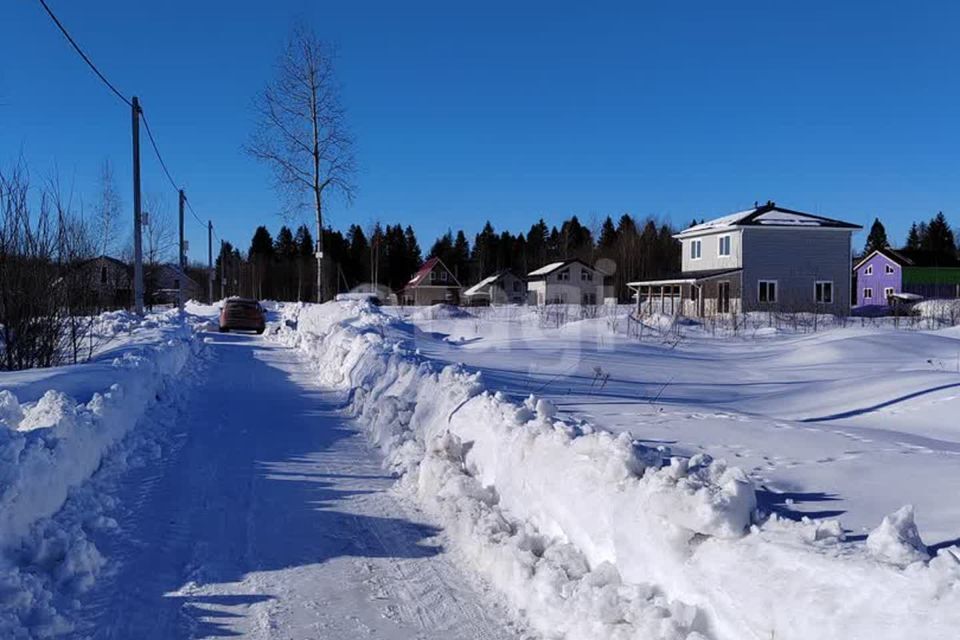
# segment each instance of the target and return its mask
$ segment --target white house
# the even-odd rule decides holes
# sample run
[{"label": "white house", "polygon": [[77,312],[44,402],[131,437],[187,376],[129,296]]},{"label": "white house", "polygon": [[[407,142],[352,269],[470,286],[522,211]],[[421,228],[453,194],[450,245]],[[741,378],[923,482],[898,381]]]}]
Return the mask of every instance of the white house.
[{"label": "white house", "polygon": [[524,304],[527,300],[527,282],[509,270],[508,268],[486,278],[464,291],[463,296],[466,302],[471,305],[500,304]]},{"label": "white house", "polygon": [[673,236],[681,241],[683,271],[673,277],[627,283],[636,293],[638,309],[697,316],[760,310],[803,311],[843,314],[849,313],[851,296],[852,233],[862,227],[855,224],[780,207],[772,201],[762,205],[695,225]]},{"label": "white house", "polygon": [[528,288],[530,299],[538,305],[553,304],[575,304],[594,305],[603,302],[604,296],[606,274],[578,259],[570,259],[559,262],[552,263],[528,273]]}]

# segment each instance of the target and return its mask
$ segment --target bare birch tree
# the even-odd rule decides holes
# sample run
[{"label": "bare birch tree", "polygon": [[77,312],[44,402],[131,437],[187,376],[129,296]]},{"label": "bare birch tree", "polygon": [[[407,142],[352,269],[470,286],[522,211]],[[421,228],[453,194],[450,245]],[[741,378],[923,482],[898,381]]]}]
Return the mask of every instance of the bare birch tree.
[{"label": "bare birch tree", "polygon": [[271,166],[278,190],[285,196],[292,210],[314,209],[316,225],[317,301],[324,302],[323,249],[323,204],[326,193],[336,192],[351,201],[354,188],[351,180],[355,170],[353,139],[347,128],[334,68],[335,53],[328,44],[320,41],[309,27],[302,24],[295,27],[276,65],[276,77],[255,100],[258,122],[247,149],[254,157]]}]

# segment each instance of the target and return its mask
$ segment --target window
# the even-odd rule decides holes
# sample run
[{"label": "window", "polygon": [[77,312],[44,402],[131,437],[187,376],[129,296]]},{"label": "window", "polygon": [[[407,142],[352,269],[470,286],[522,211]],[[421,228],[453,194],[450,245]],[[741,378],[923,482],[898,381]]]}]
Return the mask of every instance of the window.
[{"label": "window", "polygon": [[865,270],[864,273],[865,276],[869,276],[873,275],[873,265],[868,265]]},{"label": "window", "polygon": [[817,281],[815,284],[815,302],[819,304],[833,304],[833,281]]},{"label": "window", "polygon": [[172,288],[179,290],[180,288],[180,281],[179,279],[175,279],[174,282],[174,287]]},{"label": "window", "polygon": [[727,257],[731,255],[731,235],[724,235],[719,237],[718,243],[718,255],[722,257]]},{"label": "window", "polygon": [[446,271],[442,271],[440,272],[439,273],[439,278],[441,282],[446,282],[447,280],[447,275],[448,275]]},{"label": "window", "polygon": [[690,258],[693,260],[697,260],[701,258],[702,252],[702,241],[698,239],[699,240],[692,240],[690,246],[691,247]]},{"label": "window", "polygon": [[894,274],[895,270],[893,266],[888,264],[886,265],[885,266],[885,273],[888,274]]},{"label": "window", "polygon": [[758,283],[758,300],[762,303],[777,303],[777,282],[770,280],[760,280]]},{"label": "window", "polygon": [[521,285],[520,281],[517,280],[513,282],[513,291],[516,292],[520,292],[521,290]]},{"label": "window", "polygon": [[104,266],[101,267],[100,280],[101,284],[106,284],[107,282],[107,268]]},{"label": "window", "polygon": [[593,282],[593,274],[585,269],[581,271],[581,281],[586,282]]},{"label": "window", "polygon": [[569,281],[570,279],[570,273],[569,269],[567,269],[562,271],[558,273],[557,279],[560,281]]},{"label": "window", "polygon": [[863,289],[863,299],[866,300],[871,300],[873,297],[873,289],[868,287]]},{"label": "window", "polygon": [[894,295],[895,291],[893,287],[886,287],[884,290],[884,297],[887,299]]}]

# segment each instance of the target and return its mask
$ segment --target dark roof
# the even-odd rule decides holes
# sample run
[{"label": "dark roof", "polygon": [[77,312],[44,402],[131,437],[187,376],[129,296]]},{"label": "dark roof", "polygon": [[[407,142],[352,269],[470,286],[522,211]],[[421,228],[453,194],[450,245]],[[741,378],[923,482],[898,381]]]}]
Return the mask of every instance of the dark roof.
[{"label": "dark roof", "polygon": [[730,214],[692,226],[680,232],[677,236],[683,236],[690,233],[707,232],[715,230],[745,226],[800,228],[804,227],[846,229],[854,230],[863,228],[858,225],[809,213],[778,206],[773,201],[769,201],[765,204],[756,206],[750,209]]},{"label": "dark roof", "polygon": [[943,268],[955,268],[960,267],[960,260],[955,256],[947,256],[933,252],[914,249],[894,249],[886,247],[877,250],[866,256],[857,263],[855,269],[859,269],[875,253],[881,254],[902,267]]},{"label": "dark roof", "polygon": [[96,257],[87,259],[79,263],[81,267],[100,261],[106,261],[122,268],[132,273],[132,266],[118,259],[105,255],[101,255]]}]

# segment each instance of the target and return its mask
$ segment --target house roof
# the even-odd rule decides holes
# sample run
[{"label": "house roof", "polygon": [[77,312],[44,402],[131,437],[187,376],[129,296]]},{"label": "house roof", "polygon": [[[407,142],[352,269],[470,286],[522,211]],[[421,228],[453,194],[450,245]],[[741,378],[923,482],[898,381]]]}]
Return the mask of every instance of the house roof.
[{"label": "house roof", "polygon": [[953,268],[960,267],[960,259],[953,258],[932,252],[912,249],[902,249],[896,250],[886,247],[873,251],[858,262],[854,267],[855,272],[874,256],[880,254],[902,267],[941,268]]},{"label": "house roof", "polygon": [[718,230],[748,226],[759,227],[825,228],[844,229],[852,230],[863,228],[858,225],[809,213],[793,210],[778,206],[772,200],[767,203],[750,209],[730,214],[692,226],[675,235],[677,238]]},{"label": "house roof", "polygon": [[532,271],[528,275],[529,278],[543,278],[552,273],[562,268],[574,263],[579,263],[591,270],[602,275],[607,275],[607,274],[577,258],[573,258],[557,262],[551,263]]},{"label": "house roof", "polygon": [[423,263],[404,288],[414,288],[421,285],[438,264],[451,276],[452,280],[451,286],[461,286],[459,282],[451,271],[442,261],[439,257],[432,257]]},{"label": "house roof", "polygon": [[85,260],[79,263],[81,267],[86,265],[101,261],[105,261],[132,272],[132,266],[116,258],[106,255],[102,255]]},{"label": "house roof", "polygon": [[463,295],[467,297],[484,293],[482,289],[500,280],[505,276],[513,272],[509,269],[504,269],[482,280],[464,291]]},{"label": "house roof", "polygon": [[671,284],[694,284],[699,281],[710,279],[717,277],[741,272],[743,268],[733,268],[731,269],[723,269],[682,272],[656,279],[631,282],[626,283],[628,287],[653,286]]}]

